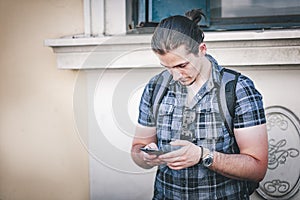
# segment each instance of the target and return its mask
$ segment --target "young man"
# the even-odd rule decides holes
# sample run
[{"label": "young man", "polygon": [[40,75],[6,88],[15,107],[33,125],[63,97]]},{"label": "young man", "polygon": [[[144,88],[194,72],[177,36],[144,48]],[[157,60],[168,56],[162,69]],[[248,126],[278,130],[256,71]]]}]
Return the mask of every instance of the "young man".
[{"label": "young man", "polygon": [[[217,89],[221,86],[220,75],[222,67],[210,56],[206,53],[207,49],[203,41],[204,35],[202,31],[197,25],[201,18],[202,14],[198,9],[188,13],[188,17],[180,16],[172,16],[161,21],[153,35],[151,44],[154,52],[158,57],[161,63],[169,72],[172,76],[172,80],[168,84],[168,89],[162,100],[157,113],[154,113],[153,108],[154,89],[159,75],[152,78],[145,88],[140,102],[139,119],[132,145],[132,157],[136,164],[143,168],[147,169],[158,166],[155,182],[153,199],[248,199],[251,192],[251,183],[261,181],[264,177],[267,169],[268,157],[268,144],[264,111],[261,94],[256,90],[251,80],[243,75],[239,76],[235,89],[236,95],[235,110],[233,122],[234,136],[230,135],[220,111],[217,95]],[[156,149],[162,150],[169,149],[163,154],[153,154],[141,151],[141,148]]]}]

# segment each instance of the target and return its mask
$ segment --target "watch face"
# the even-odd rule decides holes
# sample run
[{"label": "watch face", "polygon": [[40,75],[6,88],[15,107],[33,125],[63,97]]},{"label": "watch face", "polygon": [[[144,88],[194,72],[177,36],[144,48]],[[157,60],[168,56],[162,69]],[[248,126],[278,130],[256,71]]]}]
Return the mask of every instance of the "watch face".
[{"label": "watch face", "polygon": [[203,159],[203,165],[207,167],[211,166],[213,161],[213,157],[209,155],[208,157],[207,155],[207,157]]}]

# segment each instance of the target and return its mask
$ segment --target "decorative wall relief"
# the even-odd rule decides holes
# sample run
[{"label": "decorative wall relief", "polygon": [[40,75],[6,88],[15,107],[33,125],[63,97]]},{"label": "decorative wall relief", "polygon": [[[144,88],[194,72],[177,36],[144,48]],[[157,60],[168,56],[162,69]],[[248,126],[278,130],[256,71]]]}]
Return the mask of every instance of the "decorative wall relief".
[{"label": "decorative wall relief", "polygon": [[278,199],[282,200],[291,198],[298,192],[300,184],[300,122],[297,116],[292,112],[286,108],[279,106],[274,106],[266,108],[267,126],[269,141],[269,151],[268,170],[263,182],[262,180],[257,191],[259,195],[266,199]]},{"label": "decorative wall relief", "polygon": [[275,141],[274,139],[270,139],[269,142],[269,156],[268,169],[273,170],[274,170],[280,165],[284,165],[287,161],[288,159],[297,157],[298,155],[299,157],[299,150],[295,148],[286,148],[287,140],[283,139],[278,142],[275,145]]}]

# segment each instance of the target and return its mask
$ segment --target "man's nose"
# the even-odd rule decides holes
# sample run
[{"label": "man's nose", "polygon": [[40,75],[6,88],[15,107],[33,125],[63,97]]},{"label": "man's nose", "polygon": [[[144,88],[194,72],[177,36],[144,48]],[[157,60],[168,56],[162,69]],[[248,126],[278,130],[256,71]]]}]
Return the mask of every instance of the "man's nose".
[{"label": "man's nose", "polygon": [[182,77],[182,73],[178,70],[173,69],[172,71],[171,69],[171,74],[173,75],[173,79],[176,81],[177,81]]}]

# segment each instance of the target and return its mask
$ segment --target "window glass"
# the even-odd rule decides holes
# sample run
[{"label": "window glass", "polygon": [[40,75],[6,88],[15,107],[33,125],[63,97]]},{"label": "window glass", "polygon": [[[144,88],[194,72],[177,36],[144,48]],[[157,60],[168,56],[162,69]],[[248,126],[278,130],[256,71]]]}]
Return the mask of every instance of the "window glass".
[{"label": "window glass", "polygon": [[203,5],[201,1],[197,0],[152,0],[152,18],[149,18],[150,22],[151,21],[159,22],[161,19],[171,16],[176,15],[184,15],[185,12],[194,8],[201,8]]},{"label": "window glass", "polygon": [[222,0],[220,4],[218,0],[213,0],[211,5],[219,6],[211,9],[221,9],[221,16],[219,16],[223,18],[234,17],[249,17],[268,16],[291,15],[300,15],[300,0]]}]

